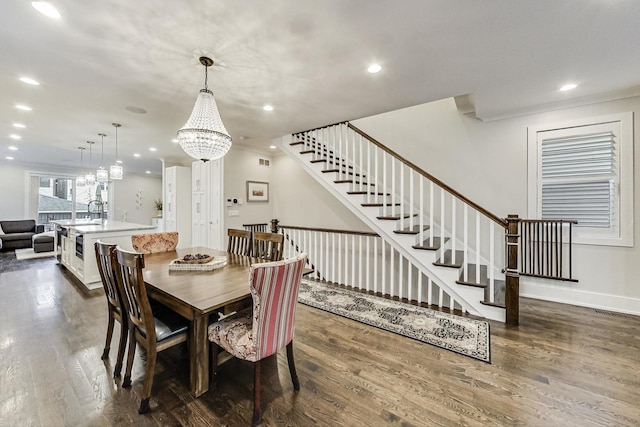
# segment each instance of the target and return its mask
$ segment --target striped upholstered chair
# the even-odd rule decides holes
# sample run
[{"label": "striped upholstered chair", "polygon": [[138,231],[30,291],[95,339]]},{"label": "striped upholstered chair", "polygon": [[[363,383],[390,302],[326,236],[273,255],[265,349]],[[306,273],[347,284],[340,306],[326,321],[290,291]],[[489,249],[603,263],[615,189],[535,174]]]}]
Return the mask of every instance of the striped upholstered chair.
[{"label": "striped upholstered chair", "polygon": [[260,361],[286,347],[289,367],[294,389],[298,391],[300,387],[295,368],[292,341],[294,335],[296,306],[299,288],[307,255],[303,254],[296,257],[282,261],[255,264],[251,266],[249,284],[253,302],[253,308],[248,308],[211,325],[208,332],[209,338],[212,343],[212,373],[214,383],[216,379],[218,351],[220,347],[236,357],[254,363],[254,404],[252,426],[259,424],[261,419],[260,398]]}]

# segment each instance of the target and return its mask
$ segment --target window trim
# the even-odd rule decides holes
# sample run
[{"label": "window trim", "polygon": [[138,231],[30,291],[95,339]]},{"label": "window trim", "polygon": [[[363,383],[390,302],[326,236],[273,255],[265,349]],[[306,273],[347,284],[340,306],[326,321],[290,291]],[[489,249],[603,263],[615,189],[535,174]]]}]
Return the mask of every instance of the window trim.
[{"label": "window trim", "polygon": [[618,161],[616,165],[619,170],[618,179],[618,184],[614,190],[619,202],[619,216],[617,224],[613,228],[618,230],[614,236],[603,236],[587,228],[574,227],[574,240],[576,244],[634,247],[634,218],[633,209],[634,203],[633,148],[633,112],[623,112],[599,116],[531,126],[527,128],[528,135],[527,142],[527,190],[528,214],[529,218],[540,218],[540,190],[541,184],[540,175],[538,133],[615,122],[619,122],[620,132],[618,140],[619,152]]}]

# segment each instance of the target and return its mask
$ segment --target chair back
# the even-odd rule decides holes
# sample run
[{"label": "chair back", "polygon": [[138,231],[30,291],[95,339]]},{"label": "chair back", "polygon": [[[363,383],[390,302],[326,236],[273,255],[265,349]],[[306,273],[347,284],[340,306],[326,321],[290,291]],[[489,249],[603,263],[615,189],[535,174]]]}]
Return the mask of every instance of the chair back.
[{"label": "chair back", "polygon": [[241,255],[247,256],[251,255],[252,246],[251,245],[251,233],[250,231],[234,229],[228,229],[228,243],[227,252],[236,254]]},{"label": "chair back", "polygon": [[173,251],[176,249],[179,239],[179,233],[174,231],[172,232],[167,232],[146,234],[132,235],[131,239],[133,248],[139,253],[148,254]]},{"label": "chair back", "polygon": [[117,247],[113,253],[116,269],[116,276],[120,292],[123,297],[124,306],[133,325],[144,334],[146,338],[151,340],[151,342],[155,342],[156,338],[155,333],[155,323],[151,307],[149,302],[143,277],[144,261],[144,255],[139,253],[127,251]]},{"label": "chair back", "polygon": [[117,248],[115,244],[104,243],[99,240],[94,244],[98,269],[107,299],[110,305],[124,310],[124,305],[122,305],[116,277],[116,272],[112,257],[112,252]]},{"label": "chair back", "polygon": [[283,249],[284,235],[275,233],[255,232],[254,235],[254,241],[253,256],[259,258],[271,261],[279,261],[283,259]]},{"label": "chair back", "polygon": [[250,288],[253,300],[253,333],[256,345],[257,359],[265,358],[289,344],[294,336],[296,308],[299,288],[305,263],[308,255],[304,253],[296,257],[282,261],[253,264],[250,270]]}]

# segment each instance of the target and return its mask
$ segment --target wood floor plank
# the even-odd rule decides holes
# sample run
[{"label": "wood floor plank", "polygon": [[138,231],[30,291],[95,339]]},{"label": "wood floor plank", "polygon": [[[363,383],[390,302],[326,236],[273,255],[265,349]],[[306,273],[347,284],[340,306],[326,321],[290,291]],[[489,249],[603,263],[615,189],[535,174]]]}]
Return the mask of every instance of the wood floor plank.
[{"label": "wood floor plank", "polygon": [[[597,310],[522,298],[519,328],[490,321],[492,361],[488,364],[299,304],[294,352],[302,390],[294,393],[285,352],[264,360],[262,368],[263,426],[380,426],[485,425],[575,426],[598,425],[635,426],[640,424],[640,361],[639,318]],[[121,388],[119,379],[112,378],[119,332],[115,329],[109,360],[101,361],[107,318],[106,305],[102,291],[83,292],[52,259],[17,261],[11,252],[0,252],[0,425],[39,426],[75,425],[90,426],[249,426],[253,402],[253,365],[232,358],[220,367],[217,387],[196,399],[189,393],[188,353],[184,345],[159,353],[149,415],[137,415],[144,372],[145,354],[136,353],[130,390]]]}]

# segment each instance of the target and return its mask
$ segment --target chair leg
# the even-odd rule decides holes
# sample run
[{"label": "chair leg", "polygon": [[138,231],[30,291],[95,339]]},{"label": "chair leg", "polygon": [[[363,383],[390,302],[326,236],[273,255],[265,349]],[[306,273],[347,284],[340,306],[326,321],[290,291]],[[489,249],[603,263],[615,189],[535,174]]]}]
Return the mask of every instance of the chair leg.
[{"label": "chair leg", "polygon": [[127,388],[131,386],[131,374],[133,361],[135,353],[136,345],[136,341],[133,328],[129,327],[129,346],[127,354],[127,364],[124,377],[122,383],[122,388]]},{"label": "chair leg", "polygon": [[210,385],[209,390],[215,389],[217,386],[217,380],[218,360],[218,356],[220,347],[216,343],[212,342],[210,344]]},{"label": "chair leg", "polygon": [[300,386],[295,366],[293,350],[293,341],[290,341],[286,348],[287,352],[287,356],[290,373],[293,384],[294,390],[298,391],[300,390]]},{"label": "chair leg", "polygon": [[126,322],[123,318],[121,321],[121,331],[119,344],[116,364],[114,370],[114,379],[120,376],[124,358],[124,354],[127,342],[128,334],[128,327]]},{"label": "chair leg", "polygon": [[109,310],[109,315],[107,332],[105,345],[101,359],[104,360],[108,359],[109,355],[110,347],[110,343],[111,343],[114,326],[114,320],[115,320],[112,312],[110,308]]},{"label": "chair leg", "polygon": [[254,405],[252,421],[252,427],[257,426],[261,421],[260,396],[260,359],[254,363]]},{"label": "chair leg", "polygon": [[139,414],[143,414],[149,411],[149,404],[152,386],[154,377],[157,354],[156,348],[151,348],[152,345],[147,345],[147,356],[145,376],[142,393],[140,406],[138,412]]}]

